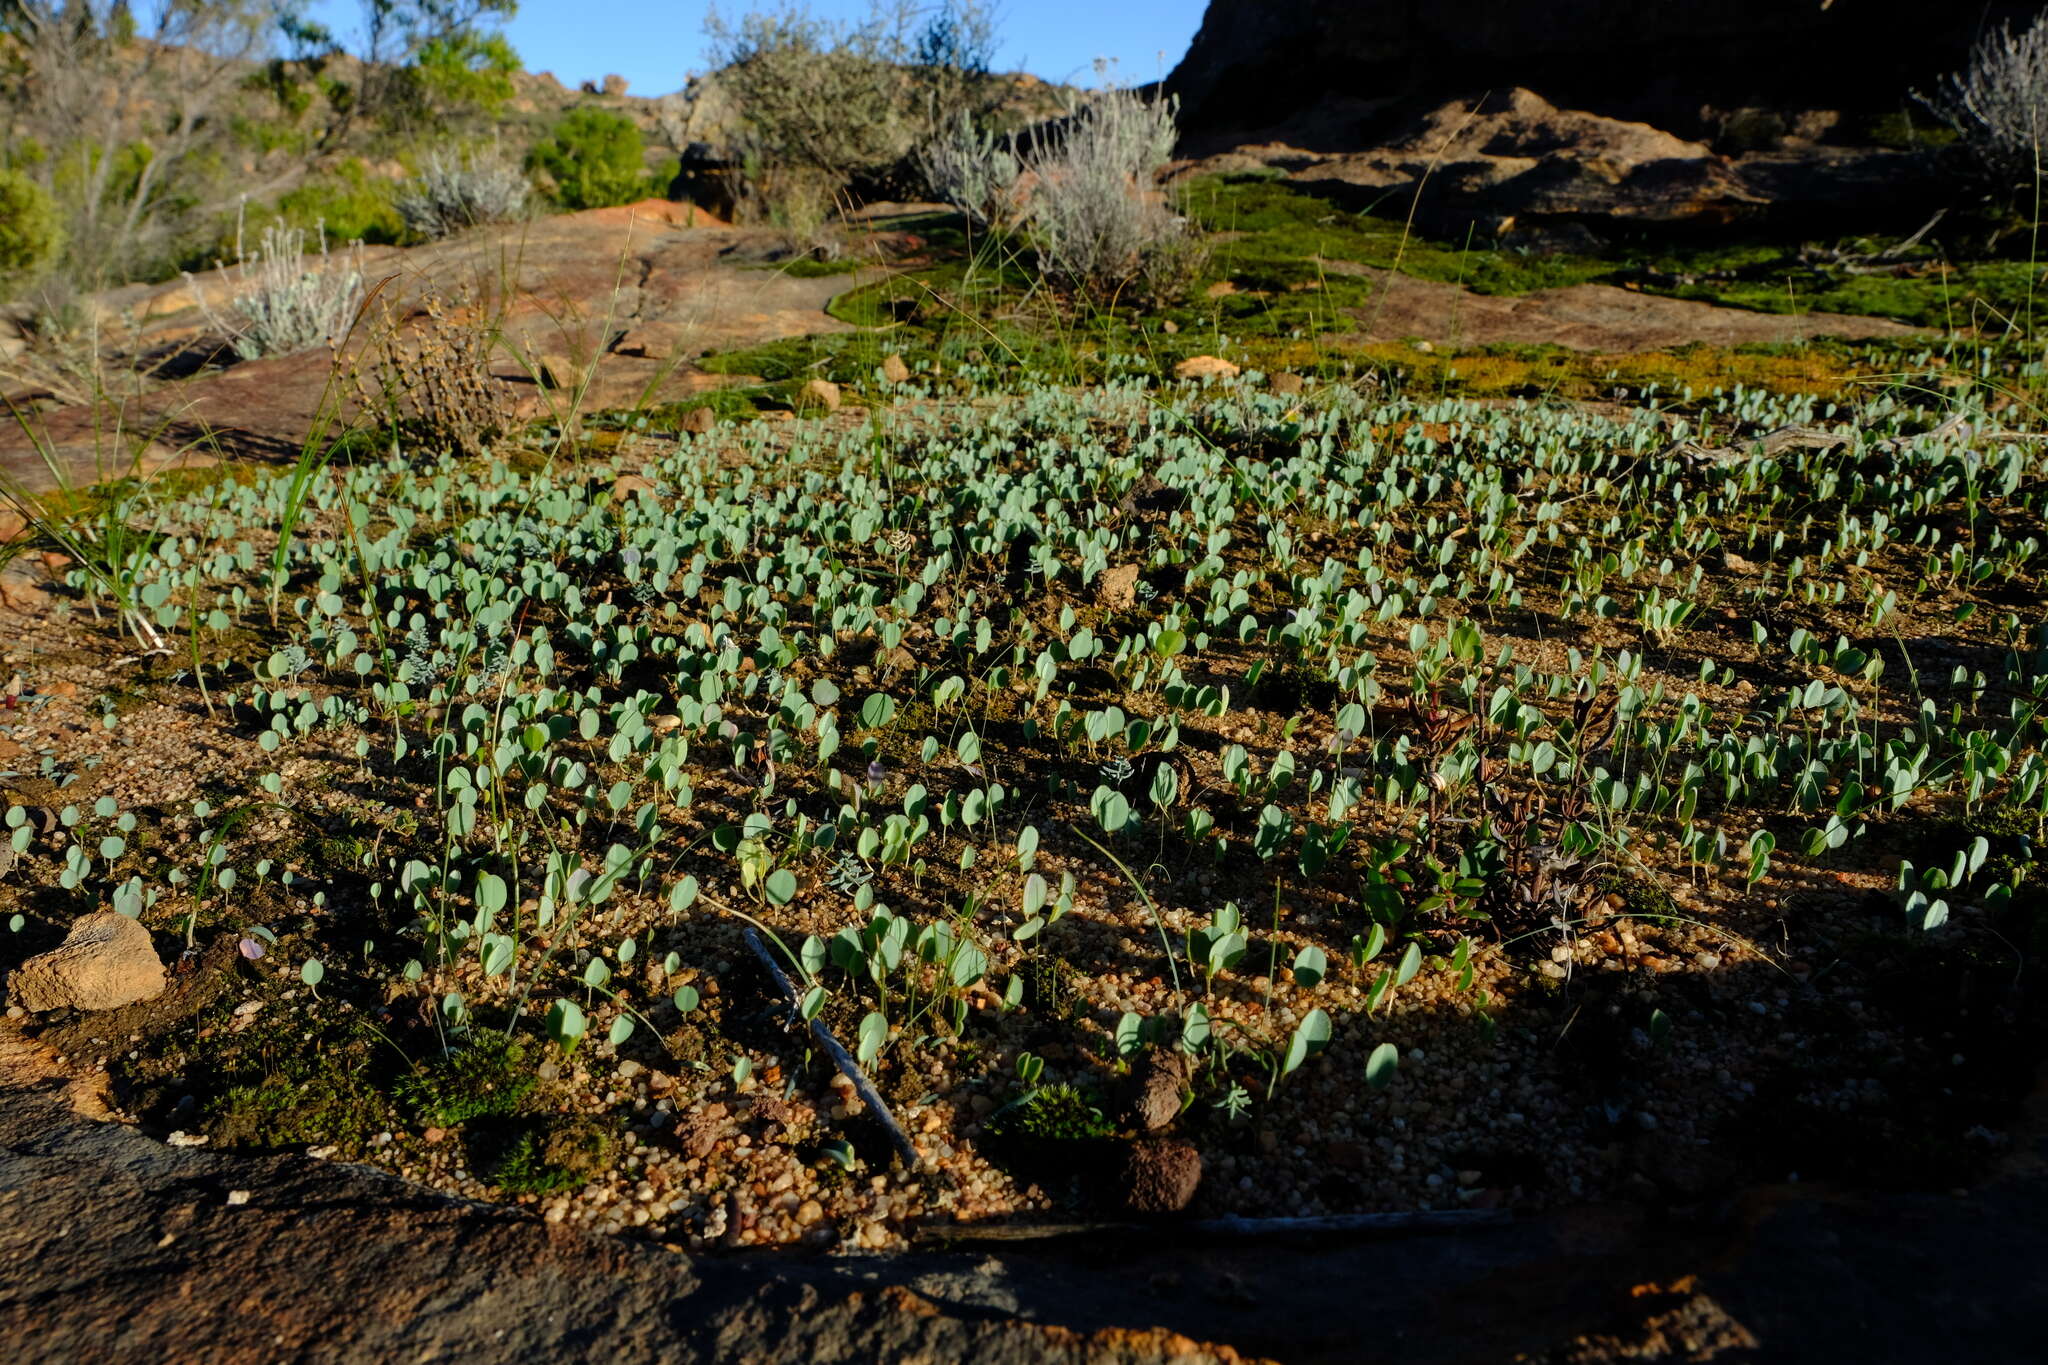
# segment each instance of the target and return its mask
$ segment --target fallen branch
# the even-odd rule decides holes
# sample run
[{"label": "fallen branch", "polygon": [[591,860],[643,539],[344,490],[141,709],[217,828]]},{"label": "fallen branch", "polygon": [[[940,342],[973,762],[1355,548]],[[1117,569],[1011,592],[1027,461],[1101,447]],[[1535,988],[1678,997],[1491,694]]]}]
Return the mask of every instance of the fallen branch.
[{"label": "fallen branch", "polygon": [[[908,1167],[914,1169],[921,1163],[919,1153],[853,1055],[844,1048],[819,1018],[808,1020],[810,1032],[841,1072],[851,1080],[856,1093],[888,1133],[892,1145]],[[769,952],[755,929],[749,926],[742,929],[745,941],[769,973],[795,1014],[801,1017],[801,996],[780,965]]]}]

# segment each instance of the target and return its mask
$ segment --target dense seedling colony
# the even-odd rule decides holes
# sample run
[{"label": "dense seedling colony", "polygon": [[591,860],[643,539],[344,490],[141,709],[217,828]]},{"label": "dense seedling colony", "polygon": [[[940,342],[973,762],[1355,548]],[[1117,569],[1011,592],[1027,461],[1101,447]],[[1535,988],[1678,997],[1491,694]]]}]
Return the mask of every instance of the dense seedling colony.
[{"label": "dense seedling colony", "polygon": [[[625,443],[616,465],[400,459],[289,481],[223,482],[167,510],[166,533],[123,569],[132,605],[175,650],[154,714],[204,728],[193,768],[124,810],[112,779],[53,754],[43,797],[6,813],[38,914],[56,919],[104,899],[189,943],[236,942],[271,1023],[232,999],[162,1058],[124,1064],[169,1127],[373,1153],[440,1178],[701,1239],[888,1238],[917,1216],[991,1214],[1030,1202],[975,1153],[980,1118],[1053,1086],[1098,1129],[1119,1073],[1151,1048],[1188,1056],[1180,1127],[1207,1153],[1214,1208],[1315,1211],[1593,1194],[1628,1174],[1625,1138],[1713,1139],[1762,1105],[1876,1125],[1959,1046],[1948,1023],[1863,1011],[1864,966],[1967,948],[2008,978],[2043,944],[2032,852],[2048,803],[2041,744],[2048,683],[2040,562],[2048,476],[2045,448],[1880,397],[1854,410],[1736,390],[1676,416],[1272,392],[1253,380],[1203,392],[1126,385]],[[803,998],[889,1094],[932,1168],[885,1178],[887,1151],[784,1018],[739,940],[742,924],[761,929]],[[785,1173],[748,1183],[720,1120],[749,1103]],[[616,1169],[643,1193],[591,1213],[567,1193]],[[1839,1030],[1829,1075],[1802,1073],[1792,1029]],[[106,754],[142,721],[107,713]],[[281,549],[274,532],[294,496],[304,517]]]}]

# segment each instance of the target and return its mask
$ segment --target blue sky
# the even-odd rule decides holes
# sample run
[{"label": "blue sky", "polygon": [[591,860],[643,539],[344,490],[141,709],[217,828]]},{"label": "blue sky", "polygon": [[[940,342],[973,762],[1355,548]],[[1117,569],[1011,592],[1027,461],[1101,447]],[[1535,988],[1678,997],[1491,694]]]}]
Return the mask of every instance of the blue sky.
[{"label": "blue sky", "polygon": [[[520,0],[519,13],[506,31],[528,70],[550,70],[568,86],[612,72],[627,77],[633,94],[654,95],[679,89],[691,72],[703,70],[705,0]],[[1050,80],[1088,81],[1096,57],[1116,59],[1121,80],[1143,83],[1166,74],[1183,55],[1201,21],[1203,0],[1011,0],[1000,8],[999,68],[1026,70]],[[313,13],[341,33],[356,25],[361,6],[356,0],[315,0]],[[823,17],[854,20],[869,14],[867,0],[811,0],[810,11]],[[719,9],[730,20],[754,6],[728,0]],[[777,8],[780,0],[767,0],[762,8]]]}]

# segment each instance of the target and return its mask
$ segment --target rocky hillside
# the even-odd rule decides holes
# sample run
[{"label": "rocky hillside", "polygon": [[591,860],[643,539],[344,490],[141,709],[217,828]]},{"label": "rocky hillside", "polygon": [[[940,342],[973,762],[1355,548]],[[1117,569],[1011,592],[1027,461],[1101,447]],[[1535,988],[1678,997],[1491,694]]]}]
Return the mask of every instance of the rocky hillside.
[{"label": "rocky hillside", "polygon": [[1867,117],[1899,112],[1910,91],[1959,66],[1982,31],[2007,19],[2027,20],[2043,8],[2039,0],[1935,5],[1919,0],[1720,0],[1713,4],[1645,3],[1641,0],[1435,0],[1427,5],[1388,0],[1212,0],[1191,50],[1167,82],[1183,101],[1185,126],[1209,151],[1340,103],[1362,124],[1411,104],[1520,86],[1561,105],[1651,123],[1691,139],[1723,132],[1735,110],[1840,110]]}]

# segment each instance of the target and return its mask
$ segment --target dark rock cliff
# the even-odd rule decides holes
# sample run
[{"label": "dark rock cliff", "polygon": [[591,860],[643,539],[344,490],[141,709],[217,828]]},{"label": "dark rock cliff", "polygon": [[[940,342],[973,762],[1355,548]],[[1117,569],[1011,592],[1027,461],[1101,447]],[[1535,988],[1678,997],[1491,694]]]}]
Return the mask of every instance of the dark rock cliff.
[{"label": "dark rock cliff", "polygon": [[1925,88],[1966,61],[1971,44],[2004,20],[2028,22],[2045,7],[2039,0],[1714,0],[1216,0],[1212,0],[1193,46],[1166,84],[1183,102],[1183,126],[1195,140],[1221,145],[1235,135],[1282,126],[1335,104],[1352,108],[1354,120],[1370,126],[1374,111],[1515,87],[1529,88],[1559,106],[1649,122],[1688,138],[1711,135],[1727,110],[1830,110],[1879,115],[1906,106],[1912,88]]}]

